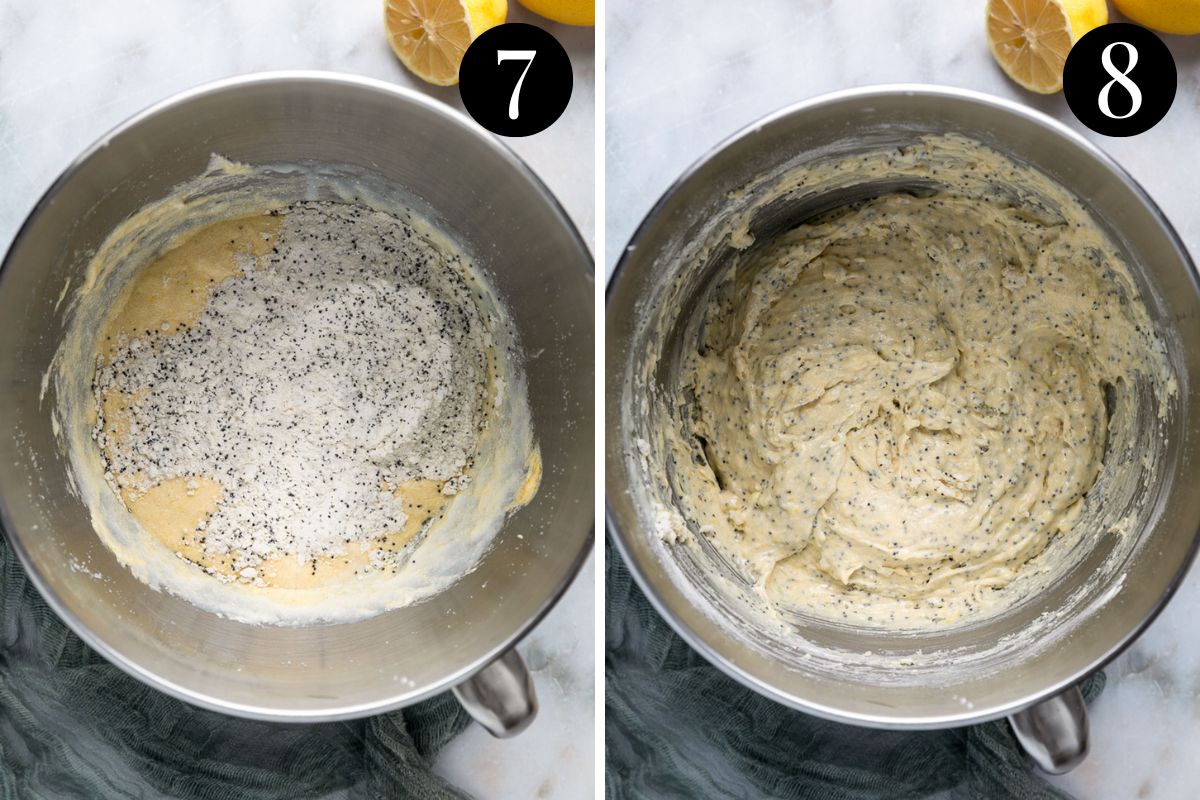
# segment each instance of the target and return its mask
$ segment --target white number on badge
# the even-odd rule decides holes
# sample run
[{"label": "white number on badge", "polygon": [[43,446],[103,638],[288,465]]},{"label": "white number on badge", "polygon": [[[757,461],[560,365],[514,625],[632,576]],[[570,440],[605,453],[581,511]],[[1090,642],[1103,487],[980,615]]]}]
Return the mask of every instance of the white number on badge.
[{"label": "white number on badge", "polygon": [[[1139,88],[1128,76],[1137,64],[1139,51],[1131,44],[1123,41],[1111,42],[1104,49],[1101,56],[1102,67],[1113,79],[1103,86],[1098,98],[1098,104],[1102,113],[1113,119],[1126,119],[1136,114],[1142,104],[1142,94]],[[1112,112],[1109,102],[1109,96],[1114,84],[1118,84],[1130,95],[1131,107],[1127,113],[1119,115]],[[1127,68],[1121,73],[1112,62],[1112,50],[1119,44],[1126,49],[1129,58]]]},{"label": "white number on badge", "polygon": [[523,60],[527,62],[525,68],[517,82],[511,96],[508,111],[509,119],[516,120],[519,116],[519,98],[523,82],[536,54],[537,50],[497,50],[497,64],[510,60]]}]

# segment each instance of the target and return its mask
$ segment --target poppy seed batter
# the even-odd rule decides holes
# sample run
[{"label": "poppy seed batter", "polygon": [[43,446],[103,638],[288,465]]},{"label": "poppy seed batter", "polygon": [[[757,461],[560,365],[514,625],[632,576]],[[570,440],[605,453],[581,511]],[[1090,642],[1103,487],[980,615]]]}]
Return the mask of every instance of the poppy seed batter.
[{"label": "poppy seed batter", "polygon": [[[686,518],[774,607],[867,626],[914,628],[973,620],[1004,606],[1006,588],[1058,538],[1083,535],[1074,525],[1103,462],[1109,415],[1105,396],[1141,374],[1166,375],[1170,370],[1125,264],[1084,209],[1036,173],[986,149],[956,140],[893,154],[905,169],[944,187],[920,196],[888,193],[788,231],[738,262],[708,297],[698,340],[679,366],[681,428],[690,441],[669,472]],[[877,157],[826,168],[886,172],[897,167]],[[999,188],[1007,184],[1030,190],[1025,199]]]}]

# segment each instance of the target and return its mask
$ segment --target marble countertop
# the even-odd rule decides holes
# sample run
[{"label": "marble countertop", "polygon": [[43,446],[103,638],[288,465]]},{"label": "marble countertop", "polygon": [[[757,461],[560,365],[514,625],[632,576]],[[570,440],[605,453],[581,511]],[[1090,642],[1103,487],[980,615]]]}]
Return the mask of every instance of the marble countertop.
[{"label": "marble countertop", "polygon": [[[292,0],[196,0],[186,3],[135,0],[99,4],[80,0],[0,0],[0,173],[5,183],[0,205],[0,245],[6,248],[28,211],[61,170],[92,141],[135,112],[178,91],[219,78],[256,71],[286,69],[325,69],[363,75],[418,89],[461,110],[457,88],[429,87],[411,76],[393,56],[382,31],[382,1],[297,3]],[[594,751],[594,560],[592,556],[565,598],[520,646],[533,673],[542,707],[538,720],[521,736],[503,742],[490,739],[480,728],[470,728],[441,754],[436,771],[483,800],[572,799],[593,797]],[[531,15],[512,2],[509,20],[531,22],[551,30],[567,50],[575,70],[574,92],[566,112],[549,130],[528,138],[506,140],[557,195],[590,244],[594,233],[594,66],[592,30],[557,25]]]},{"label": "marble countertop", "polygon": [[[1200,110],[1200,38],[1165,37],[1179,68],[1179,89],[1171,112],[1157,127],[1140,136],[1115,140],[1091,133],[1076,121],[1060,95],[1039,98],[1011,83],[993,62],[984,39],[983,3],[916,0],[747,0],[733,12],[717,14],[702,0],[655,5],[634,0],[608,0],[606,16],[606,255],[609,271],[643,215],[682,171],[724,138],[772,110],[824,92],[877,83],[914,82],[938,83],[980,90],[1031,105],[1082,132],[1124,166],[1158,202],[1196,257],[1200,257],[1200,208],[1193,176],[1179,174],[1184,164],[1194,167]],[[1108,668],[1109,686],[1092,708],[1092,755],[1078,770],[1054,782],[1087,800],[1169,800],[1195,796],[1200,764],[1193,751],[1200,732],[1200,637],[1195,636],[1193,620],[1200,615],[1200,575],[1195,571],[1150,630]]]}]

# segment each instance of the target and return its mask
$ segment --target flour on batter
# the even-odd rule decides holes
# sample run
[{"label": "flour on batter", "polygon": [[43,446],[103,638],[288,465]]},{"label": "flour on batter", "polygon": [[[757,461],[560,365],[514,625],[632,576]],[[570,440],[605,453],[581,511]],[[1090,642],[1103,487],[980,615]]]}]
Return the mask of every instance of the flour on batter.
[{"label": "flour on batter", "polygon": [[[736,264],[711,293],[695,345],[679,366],[681,428],[691,440],[672,471],[675,491],[691,524],[776,607],[866,626],[911,628],[973,620],[1004,606],[1004,589],[1058,537],[1080,536],[1073,526],[1103,463],[1109,417],[1105,396],[1140,373],[1170,373],[1126,266],[1086,210],[1043,177],[983,147],[953,142],[946,164],[933,144],[896,154],[913,174],[937,180],[943,188],[921,196],[891,193],[827,215],[779,236]],[[890,168],[864,159],[839,165],[846,171]],[[1000,189],[1005,180],[1030,191],[1024,198]]]},{"label": "flour on batter", "polygon": [[98,414],[94,434],[102,452],[108,480],[143,527],[175,552],[221,578],[277,587],[321,585],[370,571],[399,569],[425,525],[468,481],[480,433],[487,422],[492,342],[463,267],[396,217],[349,204],[301,203],[269,214],[216,223],[195,233],[141,272],[107,329],[94,385]]}]

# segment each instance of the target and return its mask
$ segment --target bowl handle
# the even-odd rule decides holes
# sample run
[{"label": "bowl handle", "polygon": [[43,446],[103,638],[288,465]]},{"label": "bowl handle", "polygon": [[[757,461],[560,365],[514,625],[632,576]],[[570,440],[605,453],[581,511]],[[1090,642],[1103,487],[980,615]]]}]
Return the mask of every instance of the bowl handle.
[{"label": "bowl handle", "polygon": [[472,718],[496,738],[512,737],[523,731],[536,717],[538,704],[531,676],[524,662],[514,647],[505,652],[475,674],[452,688],[455,697]]},{"label": "bowl handle", "polygon": [[1015,714],[1008,718],[1017,740],[1040,769],[1050,774],[1064,774],[1079,765],[1087,755],[1089,728],[1087,710],[1083,696],[1078,686],[1073,686]]}]

